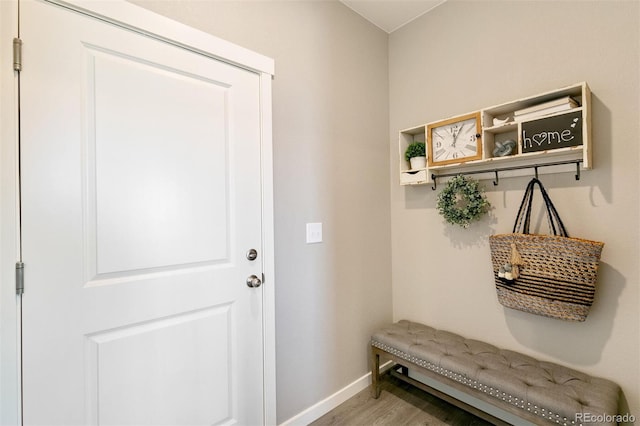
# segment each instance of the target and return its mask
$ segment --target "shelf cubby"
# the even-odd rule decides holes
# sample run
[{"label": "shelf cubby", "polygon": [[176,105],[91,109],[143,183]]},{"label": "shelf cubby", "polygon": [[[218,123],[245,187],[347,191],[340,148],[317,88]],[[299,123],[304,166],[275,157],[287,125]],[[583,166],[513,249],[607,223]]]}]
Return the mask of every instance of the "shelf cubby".
[{"label": "shelf cubby", "polygon": [[425,126],[418,126],[418,127],[407,129],[400,132],[399,153],[399,158],[400,164],[399,168],[400,172],[400,181],[401,185],[419,185],[427,183],[429,179],[426,167],[421,169],[411,169],[410,164],[405,158],[405,151],[410,144],[414,142],[426,142],[426,137]]}]

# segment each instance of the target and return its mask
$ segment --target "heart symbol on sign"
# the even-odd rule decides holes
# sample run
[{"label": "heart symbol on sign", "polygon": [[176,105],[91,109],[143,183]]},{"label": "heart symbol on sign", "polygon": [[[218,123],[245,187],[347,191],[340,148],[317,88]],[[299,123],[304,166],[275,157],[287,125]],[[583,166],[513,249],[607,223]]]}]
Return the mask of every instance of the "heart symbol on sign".
[{"label": "heart symbol on sign", "polygon": [[532,140],[539,146],[541,146],[547,138],[547,134],[545,133],[541,133],[539,134],[535,134],[532,136]]},{"label": "heart symbol on sign", "polygon": [[572,128],[575,128],[576,125],[579,120],[579,118],[575,118],[574,117],[573,122],[571,125]]}]

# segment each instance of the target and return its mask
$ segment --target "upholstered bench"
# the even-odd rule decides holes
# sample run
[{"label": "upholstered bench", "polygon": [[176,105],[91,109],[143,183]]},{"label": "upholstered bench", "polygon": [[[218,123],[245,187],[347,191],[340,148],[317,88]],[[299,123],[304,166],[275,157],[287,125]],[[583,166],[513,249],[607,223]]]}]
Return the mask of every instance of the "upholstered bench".
[{"label": "upholstered bench", "polygon": [[380,357],[392,360],[401,368],[391,368],[392,374],[495,424],[510,424],[503,420],[424,383],[408,376],[408,369],[446,386],[534,424],[589,425],[616,424],[620,389],[618,385],[609,380],[598,378],[552,363],[539,361],[529,356],[512,351],[500,349],[492,345],[420,324],[404,320],[383,328],[373,334],[371,342],[372,370],[372,393],[375,399],[380,396]]}]

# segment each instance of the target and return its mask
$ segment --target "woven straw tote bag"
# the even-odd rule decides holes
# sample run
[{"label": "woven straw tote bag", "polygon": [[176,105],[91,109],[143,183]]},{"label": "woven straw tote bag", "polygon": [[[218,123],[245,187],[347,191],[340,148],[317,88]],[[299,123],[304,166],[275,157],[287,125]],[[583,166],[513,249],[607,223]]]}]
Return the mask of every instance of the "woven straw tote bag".
[{"label": "woven straw tote bag", "polygon": [[[491,235],[489,239],[496,289],[499,302],[506,307],[548,317],[574,321],[585,321],[594,299],[599,261],[604,243],[569,237],[562,221],[541,182],[534,177],[528,184],[511,234]],[[552,235],[529,234],[529,230],[534,190],[537,184],[542,195]]]}]

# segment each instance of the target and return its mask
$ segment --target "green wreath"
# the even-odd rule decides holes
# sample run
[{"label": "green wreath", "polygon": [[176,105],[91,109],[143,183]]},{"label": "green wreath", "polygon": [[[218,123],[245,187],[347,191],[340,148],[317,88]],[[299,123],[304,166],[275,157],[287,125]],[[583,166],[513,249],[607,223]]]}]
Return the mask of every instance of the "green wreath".
[{"label": "green wreath", "polygon": [[484,192],[479,186],[479,183],[475,180],[459,175],[449,180],[445,188],[438,194],[437,201],[437,207],[438,211],[445,219],[448,223],[458,225],[467,228],[471,222],[477,220],[488,211],[490,204],[485,197]]}]

